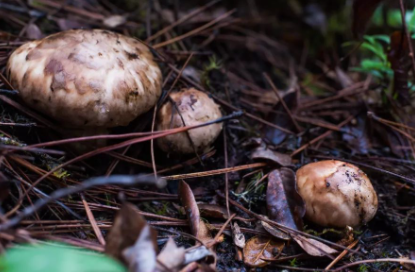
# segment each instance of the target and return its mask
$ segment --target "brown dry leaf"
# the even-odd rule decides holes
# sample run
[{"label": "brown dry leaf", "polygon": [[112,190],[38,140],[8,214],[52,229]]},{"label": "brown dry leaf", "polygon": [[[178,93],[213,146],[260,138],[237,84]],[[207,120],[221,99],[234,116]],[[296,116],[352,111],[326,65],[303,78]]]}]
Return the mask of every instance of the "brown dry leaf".
[{"label": "brown dry leaf", "polygon": [[296,182],[295,173],[290,169],[286,168],[282,168],[279,170],[275,170],[270,173],[268,177],[268,184],[266,197],[268,210],[268,215],[270,219],[275,221],[278,223],[293,229],[301,230],[303,227],[303,221],[302,219],[305,213],[305,205],[301,197],[296,190]]},{"label": "brown dry leaf", "polygon": [[288,234],[272,226],[266,222],[265,221],[261,221],[261,224],[266,231],[273,236],[280,239],[286,240],[290,240],[291,238]]},{"label": "brown dry leaf", "polygon": [[292,160],[290,155],[285,154],[277,152],[267,148],[264,143],[261,146],[257,148],[252,152],[251,157],[253,159],[262,159],[271,161],[276,163],[279,165],[283,166],[287,166],[292,165]]},{"label": "brown dry leaf", "polygon": [[353,17],[352,30],[355,37],[362,37],[366,29],[367,25],[371,18],[374,12],[378,6],[383,0],[354,0],[353,5]]},{"label": "brown dry leaf", "polygon": [[[128,263],[123,256],[122,252],[126,249],[131,247],[135,245],[143,229],[148,226],[146,221],[142,215],[140,215],[138,209],[132,204],[128,203],[124,203],[120,210],[118,211],[112,227],[106,239],[106,243],[105,250],[106,254],[115,258],[125,263]],[[153,244],[153,249],[148,249],[157,252],[157,232],[149,227],[150,236]]]},{"label": "brown dry leaf", "polygon": [[238,222],[234,222],[233,228],[232,230],[233,240],[236,246],[241,247],[239,248],[244,248],[246,244],[245,237],[243,233],[242,233],[238,224],[236,223]]},{"label": "brown dry leaf", "polygon": [[[289,130],[295,130],[293,123],[287,115],[282,103],[278,103],[268,115],[267,114],[266,121],[267,121]],[[275,145],[279,144],[289,135],[285,132],[280,130],[273,127],[268,126],[264,126],[263,135],[264,133],[264,138],[268,139],[268,141]],[[285,103],[292,113],[295,113],[298,105],[298,101],[299,93],[298,91],[291,91],[293,92],[286,93],[283,98]]]},{"label": "brown dry leaf", "polygon": [[198,206],[200,213],[202,217],[209,217],[221,219],[227,219],[228,217],[226,208],[223,207],[218,205],[210,204],[198,204]]},{"label": "brown dry leaf", "polygon": [[154,272],[157,263],[156,258],[156,249],[154,244],[152,240],[151,229],[149,225],[145,225],[141,231],[139,236],[134,245],[123,250],[122,255],[127,264],[130,272]]},{"label": "brown dry leaf", "polygon": [[183,265],[185,261],[185,249],[182,247],[177,247],[177,246],[173,239],[170,237],[168,241],[165,246],[157,257],[157,270],[155,271],[178,271],[181,265]]},{"label": "brown dry leaf", "polygon": [[316,256],[321,257],[330,254],[338,253],[336,252],[338,251],[316,240],[299,235],[292,235],[293,239],[297,242],[299,246],[303,248],[304,251],[308,254],[312,256]]},{"label": "brown dry leaf", "polygon": [[182,180],[179,185],[179,196],[186,213],[189,221],[192,234],[205,243],[211,241],[212,237],[209,230],[206,225],[201,219],[199,209],[192,191],[188,184]]},{"label": "brown dry leaf", "polygon": [[248,240],[243,250],[244,259],[244,263],[249,266],[254,267],[261,267],[266,266],[269,262],[262,259],[262,258],[267,259],[273,259],[279,255],[283,249],[285,245],[283,241],[274,240],[268,237],[260,236],[255,236]]}]

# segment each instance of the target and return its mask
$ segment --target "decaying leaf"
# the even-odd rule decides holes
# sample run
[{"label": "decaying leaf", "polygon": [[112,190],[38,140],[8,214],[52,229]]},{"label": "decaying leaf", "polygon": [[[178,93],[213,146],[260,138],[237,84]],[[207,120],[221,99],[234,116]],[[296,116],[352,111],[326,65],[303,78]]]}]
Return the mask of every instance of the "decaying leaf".
[{"label": "decaying leaf", "polygon": [[128,260],[124,259],[123,252],[124,250],[137,244],[143,230],[147,227],[148,231],[149,231],[153,247],[146,249],[152,254],[151,250],[155,253],[157,250],[157,232],[148,226],[146,221],[143,216],[139,214],[138,209],[133,205],[129,203],[125,203],[118,212],[115,219],[112,227],[107,237],[105,249],[106,254],[115,258],[128,265]]},{"label": "decaying leaf", "polygon": [[182,203],[184,207],[189,221],[192,234],[205,243],[211,241],[212,237],[209,230],[206,225],[201,219],[199,209],[192,191],[188,184],[182,180],[179,185],[179,196]]},{"label": "decaying leaf", "polygon": [[364,33],[366,29],[367,25],[371,18],[374,12],[378,6],[383,0],[354,0],[353,5],[353,17],[352,30],[355,37],[359,37],[360,38]]},{"label": "decaying leaf", "polygon": [[216,262],[216,255],[210,250],[204,246],[197,246],[199,247],[195,247],[187,249],[185,254],[185,258],[184,265],[194,262],[199,261],[203,259],[205,263],[210,264],[215,264]]},{"label": "decaying leaf", "polygon": [[226,208],[218,205],[210,204],[198,204],[199,210],[202,217],[209,217],[221,219],[227,219],[228,217]]},{"label": "decaying leaf", "polygon": [[133,246],[127,248],[123,250],[122,255],[128,266],[130,272],[153,272],[156,267],[156,250],[152,240],[151,234],[151,230],[149,225],[145,225],[141,231],[138,238]]},{"label": "decaying leaf", "polygon": [[251,157],[253,159],[263,159],[271,161],[276,163],[279,165],[284,166],[288,166],[292,164],[292,160],[290,155],[285,154],[274,151],[268,148],[267,148],[265,144],[262,144],[261,146],[257,148],[252,152]]},{"label": "decaying leaf", "polygon": [[165,246],[157,257],[157,271],[163,272],[172,271],[177,271],[180,267],[180,266],[184,264],[185,260],[185,249],[182,247],[177,247],[177,246],[173,239],[170,237],[168,241]]},{"label": "decaying leaf", "polygon": [[299,235],[295,235],[293,234],[292,236],[294,240],[298,243],[298,245],[302,247],[307,253],[308,254],[312,256],[318,256],[320,257],[325,256],[329,254],[333,254],[337,252],[336,250],[314,239],[309,238]]},{"label": "decaying leaf", "polygon": [[272,226],[266,222],[265,221],[261,221],[261,224],[266,231],[273,236],[280,239],[286,240],[290,240],[291,238],[288,234]]},{"label": "decaying leaf", "polygon": [[296,230],[302,230],[303,226],[303,221],[302,219],[305,213],[305,205],[301,197],[296,190],[296,185],[295,174],[290,168],[282,168],[279,170],[275,170],[270,173],[268,177],[268,184],[266,197],[268,210],[268,215],[270,219],[275,221],[278,223]]},{"label": "decaying leaf", "polygon": [[269,262],[262,259],[274,259],[279,256],[285,245],[283,241],[280,241],[261,236],[255,236],[248,240],[243,250],[244,259],[244,263],[252,267],[262,267],[267,265]]},{"label": "decaying leaf", "polygon": [[[295,128],[292,121],[287,116],[284,108],[281,103],[277,103],[272,112],[267,115],[266,119],[267,121],[287,129],[292,130]],[[269,126],[265,126],[263,132],[265,138],[273,144],[276,145],[280,144],[287,136],[287,133],[278,129]],[[298,97],[298,91],[293,91],[285,94],[283,98],[288,108],[293,112],[297,109]]]},{"label": "decaying leaf", "polygon": [[238,222],[234,222],[232,233],[233,237],[233,242],[234,240],[235,245],[241,248],[244,248],[246,243],[244,234],[242,233],[238,224],[236,223]]}]

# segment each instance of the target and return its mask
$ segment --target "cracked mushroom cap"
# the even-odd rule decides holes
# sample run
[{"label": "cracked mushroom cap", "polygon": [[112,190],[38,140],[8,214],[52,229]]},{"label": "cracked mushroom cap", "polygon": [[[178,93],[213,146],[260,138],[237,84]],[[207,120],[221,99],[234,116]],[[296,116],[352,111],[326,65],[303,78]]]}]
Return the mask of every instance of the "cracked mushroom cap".
[{"label": "cracked mushroom cap", "polygon": [[[218,119],[222,116],[219,106],[206,94],[193,88],[189,88],[175,93],[170,94],[171,101],[174,101],[176,108],[169,100],[162,106],[158,114],[157,126],[157,130],[164,130],[201,124],[210,121]],[[192,153],[196,150],[198,152],[202,152],[206,149],[213,143],[220,133],[222,129],[222,123],[217,123],[211,125],[189,130],[188,134],[196,149],[194,149],[186,132],[169,135],[157,140],[157,144],[163,151],[168,152],[184,154]]]},{"label": "cracked mushroom cap", "polygon": [[367,175],[354,165],[340,161],[330,160],[325,160],[308,164],[300,168],[296,173],[297,179],[297,188],[298,192],[302,197],[306,205],[306,217],[311,221],[322,226],[342,228],[348,226],[353,227],[368,223],[374,217],[378,207],[378,201],[376,193]]},{"label": "cracked mushroom cap", "polygon": [[29,42],[16,49],[9,59],[7,66],[7,73],[12,85],[18,90],[23,100],[31,107],[61,122],[63,126],[72,127],[107,127],[124,126],[155,105],[161,93],[161,74],[160,70],[147,46],[137,40],[119,34],[104,30],[70,30],[51,35],[43,39]]}]

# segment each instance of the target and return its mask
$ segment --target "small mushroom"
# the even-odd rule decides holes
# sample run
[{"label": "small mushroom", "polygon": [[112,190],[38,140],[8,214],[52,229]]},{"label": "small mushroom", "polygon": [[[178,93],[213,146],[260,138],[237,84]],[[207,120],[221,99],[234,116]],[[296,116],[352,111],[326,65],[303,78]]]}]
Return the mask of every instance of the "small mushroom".
[{"label": "small mushroom", "polygon": [[42,39],[29,42],[16,49],[9,59],[7,66],[7,73],[11,83],[19,92],[22,99],[31,107],[60,122],[61,127],[76,128],[89,128],[93,131],[99,131],[103,128],[107,128],[127,125],[138,116],[153,107],[161,94],[161,73],[159,67],[154,61],[151,53],[147,46],[135,39],[105,30],[70,30],[51,35]]},{"label": "small mushroom", "polygon": [[[179,92],[170,94],[170,100],[165,103],[161,108],[158,115],[157,126],[157,130],[164,130],[181,127],[197,125],[220,118],[222,115],[219,106],[206,94],[193,88],[188,89],[184,89]],[[169,135],[157,140],[157,144],[163,151],[181,154],[188,154],[194,152],[203,152],[213,143],[220,133],[222,129],[222,123],[211,124],[211,125],[190,130],[186,132]]]},{"label": "small mushroom", "polygon": [[371,220],[375,215],[378,207],[378,201],[376,193],[367,175],[354,165],[340,161],[330,160],[325,160],[308,164],[300,168],[296,173],[297,179],[297,188],[298,192],[302,197],[306,205],[306,217],[311,221],[322,226],[343,228],[347,226],[353,227],[365,224]]}]

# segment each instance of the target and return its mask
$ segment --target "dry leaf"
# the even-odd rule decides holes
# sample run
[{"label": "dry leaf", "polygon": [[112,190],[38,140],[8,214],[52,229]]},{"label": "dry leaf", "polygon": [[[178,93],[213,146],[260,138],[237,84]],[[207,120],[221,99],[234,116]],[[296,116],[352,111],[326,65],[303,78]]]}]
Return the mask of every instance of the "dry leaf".
[{"label": "dry leaf", "polygon": [[312,256],[316,256],[320,257],[325,256],[329,254],[333,254],[337,252],[338,251],[316,240],[302,236],[298,235],[292,235],[293,239],[297,242],[299,246],[303,248],[304,251],[308,254]]},{"label": "dry leaf", "polygon": [[127,248],[122,251],[122,255],[128,266],[130,272],[153,272],[156,267],[156,250],[152,240],[151,230],[149,225],[145,225],[141,231],[139,236],[137,240],[133,246]]},{"label": "dry leaf", "polygon": [[204,246],[197,246],[199,247],[188,248],[190,249],[186,250],[185,257],[184,265],[197,261],[204,259],[205,263],[211,264],[215,264],[216,262],[216,255],[210,250]]},{"label": "dry leaf", "polygon": [[181,265],[183,265],[185,261],[185,249],[182,247],[177,247],[177,246],[173,239],[170,237],[168,241],[165,246],[157,257],[157,271],[178,271]]},{"label": "dry leaf", "polygon": [[268,233],[277,238],[285,240],[290,240],[291,238],[288,234],[272,226],[266,222],[265,221],[261,221],[261,224]]},{"label": "dry leaf", "polygon": [[241,248],[244,248],[246,243],[244,234],[242,233],[238,224],[236,223],[238,222],[234,222],[232,233],[233,237],[233,242],[234,240],[235,245]]},{"label": "dry leaf", "polygon": [[261,236],[255,236],[248,240],[243,250],[244,259],[244,263],[249,266],[254,267],[262,267],[267,265],[269,262],[262,259],[273,259],[279,255],[283,249],[285,245],[283,241],[279,241],[265,237]]},{"label": "dry leaf", "polygon": [[268,183],[266,199],[267,199],[268,214],[270,219],[290,228],[300,230],[303,228],[303,223],[302,219],[305,213],[305,205],[301,197],[296,190],[296,182],[295,173],[290,169],[286,168],[282,168],[279,170],[275,170],[270,173],[268,177]]},{"label": "dry leaf", "polygon": [[[284,108],[281,103],[278,103],[273,109],[266,117],[266,121],[270,122],[279,126],[286,129],[291,130],[295,129],[292,121],[287,117],[286,112]],[[263,135],[264,133],[264,138],[268,139],[268,141],[275,145],[279,144],[289,135],[285,132],[270,126],[264,126]],[[283,98],[287,106],[293,114],[296,111],[298,102],[298,91],[291,91],[293,92],[286,93]]]},{"label": "dry leaf", "polygon": [[[117,214],[112,227],[106,239],[107,239],[105,249],[106,254],[115,258],[127,264],[127,260],[124,259],[122,252],[126,249],[131,247],[136,244],[137,240],[140,236],[142,231],[147,225],[147,223],[143,216],[139,214],[138,209],[133,205],[129,203],[125,203],[117,213]],[[154,251],[157,251],[157,234],[154,230],[149,227],[151,235]]]},{"label": "dry leaf", "polygon": [[198,206],[200,213],[202,217],[209,217],[221,219],[227,219],[228,217],[226,208],[223,207],[218,205],[206,204],[198,204]]},{"label": "dry leaf", "polygon": [[205,243],[209,242],[212,238],[209,230],[204,222],[200,218],[200,212],[193,194],[192,190],[186,182],[182,180],[179,185],[179,196],[184,207],[189,221],[192,234]]},{"label": "dry leaf", "polygon": [[292,160],[290,155],[285,154],[277,152],[267,148],[264,143],[261,146],[257,148],[252,152],[251,157],[253,159],[263,159],[271,161],[276,163],[279,165],[283,166],[287,166],[292,165]]}]

